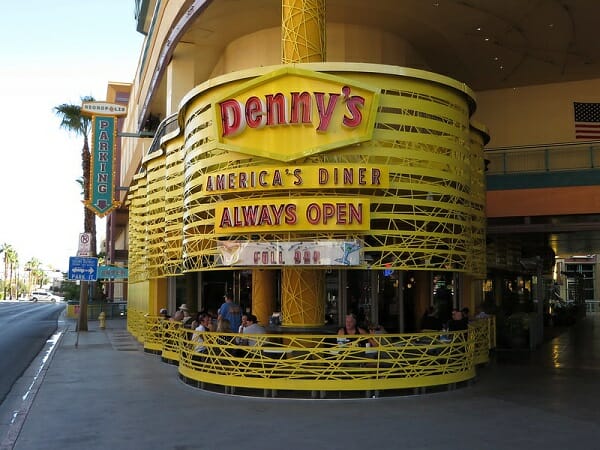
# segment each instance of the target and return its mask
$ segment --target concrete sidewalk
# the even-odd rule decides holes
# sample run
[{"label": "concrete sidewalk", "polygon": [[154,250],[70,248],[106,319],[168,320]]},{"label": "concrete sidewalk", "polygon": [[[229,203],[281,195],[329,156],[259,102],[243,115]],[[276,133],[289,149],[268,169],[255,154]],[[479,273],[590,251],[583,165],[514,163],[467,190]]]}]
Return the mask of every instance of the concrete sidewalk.
[{"label": "concrete sidewalk", "polygon": [[535,352],[500,352],[492,363],[478,371],[478,379],[472,386],[453,391],[409,397],[350,400],[299,400],[232,397],[193,389],[178,380],[177,367],[163,363],[158,356],[145,353],[141,345],[127,333],[125,319],[107,320],[107,330],[98,330],[98,322],[90,322],[90,331],[80,333],[78,343],[74,323],[65,321],[62,335],[37,378],[37,386],[31,389],[1,445],[2,450],[81,449],[286,449],[450,449],[529,449],[600,448],[600,322],[599,317],[588,318]]}]

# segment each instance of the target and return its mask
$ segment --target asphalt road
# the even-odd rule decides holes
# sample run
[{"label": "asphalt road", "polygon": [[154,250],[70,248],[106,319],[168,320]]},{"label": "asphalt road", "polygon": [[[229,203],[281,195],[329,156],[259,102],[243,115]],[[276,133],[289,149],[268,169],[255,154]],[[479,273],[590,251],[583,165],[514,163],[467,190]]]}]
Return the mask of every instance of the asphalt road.
[{"label": "asphalt road", "polygon": [[3,402],[14,383],[23,373],[43,347],[48,339],[56,330],[59,315],[65,307],[65,303],[21,302],[14,302],[0,301],[0,403]]}]

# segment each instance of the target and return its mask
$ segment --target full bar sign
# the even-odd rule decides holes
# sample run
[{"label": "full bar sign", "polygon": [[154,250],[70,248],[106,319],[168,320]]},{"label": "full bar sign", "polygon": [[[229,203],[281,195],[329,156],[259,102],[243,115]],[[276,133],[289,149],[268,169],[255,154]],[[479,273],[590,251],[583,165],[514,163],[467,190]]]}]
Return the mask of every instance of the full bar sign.
[{"label": "full bar sign", "polygon": [[92,116],[92,131],[91,164],[89,180],[90,196],[85,202],[86,206],[101,218],[120,205],[115,199],[115,153],[117,126],[117,116],[126,114],[126,108],[121,105],[102,102],[83,102],[82,107],[82,114]]}]

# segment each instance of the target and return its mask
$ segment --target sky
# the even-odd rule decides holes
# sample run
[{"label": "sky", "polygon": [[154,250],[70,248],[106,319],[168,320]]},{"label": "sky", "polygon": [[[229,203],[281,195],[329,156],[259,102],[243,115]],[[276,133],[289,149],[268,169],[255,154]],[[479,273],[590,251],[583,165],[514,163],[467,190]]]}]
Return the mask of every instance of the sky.
[{"label": "sky", "polygon": [[[76,256],[79,234],[83,232],[84,209],[80,187],[75,180],[82,178],[81,159],[82,138],[70,134],[59,127],[60,121],[52,109],[62,103],[81,104],[81,97],[90,95],[99,101],[105,100],[108,82],[133,82],[144,36],[136,31],[135,0],[24,0],[3,4],[0,19],[0,131],[2,142],[0,153],[0,245],[9,243],[17,253],[21,267],[32,258],[39,260],[44,268],[68,272],[69,256]],[[97,219],[98,247],[105,234],[105,219]]]}]

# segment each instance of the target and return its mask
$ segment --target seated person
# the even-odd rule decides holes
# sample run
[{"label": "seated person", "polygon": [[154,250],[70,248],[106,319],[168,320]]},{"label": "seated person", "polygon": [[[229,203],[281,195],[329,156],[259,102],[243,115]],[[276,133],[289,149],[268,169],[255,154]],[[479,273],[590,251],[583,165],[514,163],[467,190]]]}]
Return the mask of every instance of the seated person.
[{"label": "seated person", "polygon": [[170,314],[169,316],[168,311],[166,308],[161,308],[159,312],[159,318],[165,320],[170,318]]},{"label": "seated person", "polygon": [[468,323],[469,320],[469,315],[470,311],[468,307],[463,307],[461,310],[463,317]]},{"label": "seated person", "polygon": [[[368,335],[367,331],[357,325],[357,318],[355,314],[351,313],[346,315],[345,322],[345,326],[338,330],[338,337],[337,341],[338,345],[344,345],[351,341],[351,340],[342,336],[363,335]],[[361,345],[365,345],[367,341],[368,342],[373,341],[370,339],[364,342],[361,342]]]},{"label": "seated person", "polygon": [[198,333],[194,333],[192,340],[196,341],[199,344],[195,347],[195,351],[199,353],[206,353],[206,347],[203,345],[204,341],[200,333],[211,331],[212,317],[208,314],[205,313],[200,315],[199,319],[200,323],[194,330]]},{"label": "seated person", "polygon": [[[247,325],[243,329],[243,335],[261,334],[265,334],[266,332],[263,326],[257,324],[258,320],[255,315],[251,314],[247,314],[247,322],[246,320]],[[257,340],[247,338],[249,339],[245,339],[245,345],[252,346],[257,346]]]},{"label": "seated person", "polygon": [[448,323],[448,330],[451,331],[468,330],[468,321],[463,316],[462,312],[455,308],[452,312],[452,319]]},{"label": "seated person", "polygon": [[182,304],[179,308],[179,310],[183,312],[183,317],[181,321],[183,326],[186,328],[191,328],[194,318],[190,313],[190,311],[186,304]]},{"label": "seated person", "polygon": [[184,315],[183,311],[179,310],[175,312],[175,313],[169,320],[173,322],[177,322],[181,323],[184,317]]},{"label": "seated person", "polygon": [[441,330],[443,327],[441,321],[437,315],[434,306],[429,306],[425,312],[421,320],[421,331],[434,330]]}]

